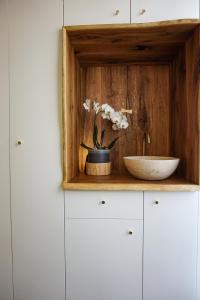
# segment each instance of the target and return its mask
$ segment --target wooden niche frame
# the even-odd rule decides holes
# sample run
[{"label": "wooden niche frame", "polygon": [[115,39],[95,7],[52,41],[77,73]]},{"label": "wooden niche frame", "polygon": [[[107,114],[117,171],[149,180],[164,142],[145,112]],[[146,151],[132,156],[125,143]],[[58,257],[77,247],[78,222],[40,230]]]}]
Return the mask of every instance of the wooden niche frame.
[{"label": "wooden niche frame", "polygon": [[[87,190],[155,190],[178,191],[192,191],[199,190],[200,178],[200,149],[199,144],[200,122],[200,34],[200,20],[178,20],[153,23],[108,25],[74,26],[63,27],[63,165],[63,181],[62,185],[64,189]],[[120,106],[134,111],[130,121],[132,132],[121,139],[112,154],[113,168],[113,174],[108,176],[86,176],[84,170],[86,153],[80,147],[80,143],[84,138],[85,142],[90,143],[88,132],[91,120],[86,121],[85,113],[82,108],[83,99],[87,97],[93,98],[97,96],[99,101],[110,102],[119,108]],[[174,176],[166,180],[154,182],[137,180],[130,176],[125,169],[122,162],[122,156],[129,155],[142,155],[143,136],[150,134],[152,142],[146,145],[146,155],[166,155],[179,157],[181,162]]]}]

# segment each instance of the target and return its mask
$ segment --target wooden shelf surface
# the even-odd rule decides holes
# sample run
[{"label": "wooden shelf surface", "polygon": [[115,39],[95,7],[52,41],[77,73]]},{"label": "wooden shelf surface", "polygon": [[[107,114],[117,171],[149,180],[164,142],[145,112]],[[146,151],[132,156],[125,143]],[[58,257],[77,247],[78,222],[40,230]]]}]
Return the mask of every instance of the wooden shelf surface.
[{"label": "wooden shelf surface", "polygon": [[182,178],[176,177],[170,177],[169,179],[158,181],[147,181],[136,179],[129,175],[117,175],[113,174],[108,176],[89,176],[84,174],[80,174],[71,180],[69,182],[63,181],[62,185],[63,189],[68,190],[120,190],[147,191],[200,191],[200,186],[192,183]]}]

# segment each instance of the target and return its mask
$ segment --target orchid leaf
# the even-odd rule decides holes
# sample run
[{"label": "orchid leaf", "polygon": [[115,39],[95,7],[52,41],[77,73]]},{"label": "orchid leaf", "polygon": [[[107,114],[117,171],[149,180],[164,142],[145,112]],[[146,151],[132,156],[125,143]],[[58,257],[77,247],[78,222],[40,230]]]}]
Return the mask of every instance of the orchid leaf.
[{"label": "orchid leaf", "polygon": [[94,150],[90,147],[89,147],[82,142],[81,145],[82,147],[88,150]]},{"label": "orchid leaf", "polygon": [[100,145],[102,148],[103,145],[105,133],[106,130],[104,128],[101,133],[101,140]]},{"label": "orchid leaf", "polygon": [[109,149],[113,148],[113,147],[118,139],[120,138],[118,137],[114,139],[107,147],[107,149]]},{"label": "orchid leaf", "polygon": [[94,148],[95,146],[97,149],[101,148],[99,143],[98,142],[98,128],[96,124],[94,124],[93,139]]}]

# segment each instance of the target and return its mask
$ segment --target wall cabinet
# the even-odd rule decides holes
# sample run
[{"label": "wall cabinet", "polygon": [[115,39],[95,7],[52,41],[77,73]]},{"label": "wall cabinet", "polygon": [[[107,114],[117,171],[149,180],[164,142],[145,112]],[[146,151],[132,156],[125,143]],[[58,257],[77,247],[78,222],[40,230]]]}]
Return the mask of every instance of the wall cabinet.
[{"label": "wall cabinet", "polygon": [[196,299],[196,275],[197,253],[197,233],[198,201],[198,193],[165,193],[145,192],[144,195],[144,279],[144,300],[192,300]]},{"label": "wall cabinet", "polygon": [[133,23],[147,22],[151,22],[165,20],[169,20],[195,18],[199,18],[199,0],[159,0],[161,1],[153,0],[112,0],[108,1],[104,0],[100,1],[96,0],[87,0],[83,1],[79,0],[75,0],[73,1],[65,1],[64,6],[64,24],[67,25],[101,24],[120,23],[129,23],[130,21]]},{"label": "wall cabinet", "polygon": [[98,1],[100,0],[84,0],[86,1],[78,0],[72,1],[65,1],[64,8],[64,25],[74,25],[95,24],[99,24],[122,23],[130,23],[130,0],[110,0],[108,1],[104,0]]},{"label": "wall cabinet", "polygon": [[78,192],[74,191],[68,193],[66,204],[66,273],[66,290],[67,296],[66,300],[109,300],[113,299],[118,300],[142,300],[142,255],[143,233],[143,192],[109,192]]},{"label": "wall cabinet", "polygon": [[[66,201],[66,300],[130,300],[196,300],[197,262],[198,192],[94,192],[67,192]],[[144,209],[144,220],[143,217],[143,207]]]},{"label": "wall cabinet", "polygon": [[199,18],[199,0],[159,0],[161,1],[153,0],[131,0],[131,23],[144,22],[149,22],[165,20],[182,19],[187,18]]}]

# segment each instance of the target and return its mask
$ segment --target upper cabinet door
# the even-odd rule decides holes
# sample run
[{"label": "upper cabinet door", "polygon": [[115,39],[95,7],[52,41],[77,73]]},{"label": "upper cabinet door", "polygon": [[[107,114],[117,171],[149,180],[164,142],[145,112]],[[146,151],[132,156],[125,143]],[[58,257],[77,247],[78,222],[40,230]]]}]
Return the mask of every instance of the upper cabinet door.
[{"label": "upper cabinet door", "polygon": [[64,0],[64,25],[74,25],[97,24],[101,24],[122,23],[130,23],[130,0],[89,0],[74,0],[72,1]]},{"label": "upper cabinet door", "polygon": [[163,192],[144,192],[144,277],[144,300],[196,300],[196,274],[197,252],[197,236],[198,202],[198,193],[188,192],[173,192],[169,193]]},{"label": "upper cabinet door", "polygon": [[199,18],[199,0],[143,0],[131,0],[131,23],[149,22],[178,19],[191,18]]},{"label": "upper cabinet door", "polygon": [[12,265],[11,242],[11,235],[10,212],[10,189],[9,166],[9,80],[8,49],[8,4],[6,0],[1,0],[0,3],[0,62],[0,133],[0,170],[1,174],[0,185],[0,298],[2,299],[9,300],[13,299],[12,280]]}]

